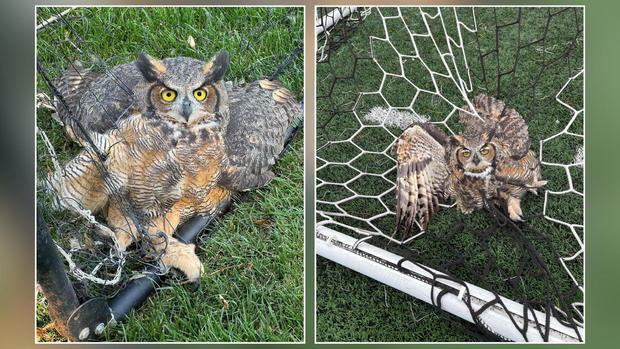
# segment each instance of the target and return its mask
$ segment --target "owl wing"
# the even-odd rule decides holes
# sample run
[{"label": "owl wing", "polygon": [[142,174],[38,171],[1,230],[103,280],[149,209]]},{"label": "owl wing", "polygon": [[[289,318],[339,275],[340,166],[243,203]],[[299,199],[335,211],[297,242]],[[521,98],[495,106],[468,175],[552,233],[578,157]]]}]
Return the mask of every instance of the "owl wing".
[{"label": "owl wing", "polygon": [[102,75],[84,68],[78,63],[71,65],[67,70],[62,73],[56,78],[55,85],[58,92],[65,102],[63,104],[57,97],[55,101],[58,117],[64,121],[69,117],[69,108],[72,112],[76,111],[83,93],[87,91],[92,82],[99,78]]},{"label": "owl wing", "polygon": [[528,133],[528,127],[524,119],[516,110],[506,107],[504,102],[491,96],[483,95],[478,95],[473,99],[473,104],[480,116],[490,125],[494,125],[494,136],[499,141],[494,143],[500,145],[499,153],[504,156],[514,159],[520,159],[527,155],[530,148],[530,141]]},{"label": "owl wing", "polygon": [[69,68],[58,76],[55,81],[55,85],[57,92],[60,96],[56,95],[54,99],[56,113],[52,116],[64,125],[67,133],[74,141],[78,141],[74,133],[78,131],[77,111],[80,104],[80,100],[84,92],[88,90],[93,81],[97,80],[102,75],[84,68],[78,63],[71,65]]},{"label": "owl wing", "polygon": [[403,220],[405,221],[405,237],[409,234],[413,220],[417,217],[424,230],[433,215],[438,210],[439,200],[442,199],[448,174],[444,148],[447,144],[448,138],[442,130],[431,124],[415,123],[404,131],[394,144],[391,151],[397,158],[396,205],[396,212],[397,230]]},{"label": "owl wing", "polygon": [[227,83],[227,90],[229,97],[230,120],[227,128],[225,140],[226,150],[230,165],[223,175],[220,184],[229,189],[238,191],[265,186],[274,176],[270,169],[282,149],[286,132],[291,123],[302,114],[301,107],[293,94],[282,85],[279,81],[259,80],[243,88],[235,88]]},{"label": "owl wing", "polygon": [[57,96],[56,103],[57,116],[65,126],[67,132],[72,139],[83,144],[84,132],[90,133],[94,132],[102,134],[114,128],[117,120],[127,113],[134,105],[136,100],[133,92],[137,84],[144,80],[134,63],[127,63],[112,68],[106,73],[98,73],[91,70],[82,68],[79,64],[75,64],[58,76],[55,83],[58,92],[64,102],[63,104]]}]

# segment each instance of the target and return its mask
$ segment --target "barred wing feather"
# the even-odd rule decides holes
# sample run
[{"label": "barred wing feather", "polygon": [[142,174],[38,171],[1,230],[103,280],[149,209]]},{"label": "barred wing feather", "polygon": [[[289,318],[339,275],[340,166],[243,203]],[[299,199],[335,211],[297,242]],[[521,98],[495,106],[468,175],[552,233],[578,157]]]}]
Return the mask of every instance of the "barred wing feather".
[{"label": "barred wing feather", "polygon": [[443,197],[445,184],[448,176],[448,171],[445,156],[444,145],[447,139],[445,133],[433,125],[417,123],[406,129],[396,141],[391,152],[397,156],[396,207],[397,230],[404,220],[405,235],[409,234],[413,221],[417,217],[420,224],[425,229],[432,216],[438,211],[439,202]]},{"label": "barred wing feather", "polygon": [[227,84],[227,90],[229,97],[230,120],[226,133],[226,151],[231,164],[221,179],[220,184],[229,189],[236,190],[245,190],[265,186],[274,176],[271,168],[282,149],[287,129],[295,119],[301,115],[302,111],[300,105],[292,93],[288,90],[277,80],[272,81],[264,79],[252,83],[244,88],[237,88]]}]

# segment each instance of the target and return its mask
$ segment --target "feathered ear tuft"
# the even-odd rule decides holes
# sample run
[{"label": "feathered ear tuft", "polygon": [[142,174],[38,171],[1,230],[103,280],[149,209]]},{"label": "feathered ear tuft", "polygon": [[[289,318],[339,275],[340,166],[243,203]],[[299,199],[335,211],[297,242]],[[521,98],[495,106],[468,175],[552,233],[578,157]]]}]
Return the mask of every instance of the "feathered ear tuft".
[{"label": "feathered ear tuft", "polygon": [[461,136],[457,135],[454,135],[450,137],[450,142],[451,146],[457,146],[461,144],[463,140]]},{"label": "feathered ear tuft", "polygon": [[211,82],[215,82],[221,80],[224,74],[226,73],[229,62],[229,56],[226,50],[222,50],[216,54],[209,62],[205,64],[203,68],[203,72],[205,75],[205,81]]},{"label": "feathered ear tuft", "polygon": [[136,61],[136,65],[145,79],[150,82],[153,82],[161,79],[161,75],[165,72],[166,69],[162,62],[155,59],[151,57],[145,53],[141,53]]}]

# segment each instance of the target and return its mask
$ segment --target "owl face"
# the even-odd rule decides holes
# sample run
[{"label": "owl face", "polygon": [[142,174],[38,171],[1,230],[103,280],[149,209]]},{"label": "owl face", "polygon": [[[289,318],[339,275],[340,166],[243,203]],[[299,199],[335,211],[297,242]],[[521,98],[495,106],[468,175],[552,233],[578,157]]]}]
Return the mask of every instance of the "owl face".
[{"label": "owl face", "polygon": [[478,135],[480,136],[466,137],[471,135],[453,136],[453,142],[455,142],[454,153],[458,164],[464,171],[465,175],[473,177],[485,177],[492,172],[496,154],[496,150],[493,144],[488,142],[488,137],[486,134]]},{"label": "owl face", "polygon": [[155,112],[156,116],[163,119],[176,124],[189,125],[200,123],[213,123],[213,126],[220,125],[225,122],[224,118],[228,115],[228,103],[226,91],[222,79],[228,64],[228,54],[224,51],[220,51],[211,61],[206,63],[199,60],[185,57],[169,58],[159,61],[144,54],[140,55],[136,63],[145,79],[151,84],[147,97],[147,107]]}]

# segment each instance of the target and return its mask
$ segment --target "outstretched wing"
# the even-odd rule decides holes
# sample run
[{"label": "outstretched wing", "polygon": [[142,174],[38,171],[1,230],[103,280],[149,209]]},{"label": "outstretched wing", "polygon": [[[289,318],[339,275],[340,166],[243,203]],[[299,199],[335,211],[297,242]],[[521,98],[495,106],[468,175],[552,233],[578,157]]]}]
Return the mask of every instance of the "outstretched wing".
[{"label": "outstretched wing", "polygon": [[230,165],[223,175],[220,184],[229,189],[239,191],[264,186],[273,178],[274,174],[270,169],[283,147],[286,132],[291,123],[302,114],[300,105],[291,92],[285,88],[279,81],[259,80],[242,89],[236,88],[227,83],[227,90],[229,98],[230,120],[226,132],[225,143]]},{"label": "outstretched wing", "polygon": [[447,143],[447,137],[442,130],[430,124],[415,123],[404,131],[402,135],[398,138],[392,148],[392,154],[397,156],[396,207],[396,230],[405,220],[405,236],[409,235],[412,224],[417,215],[420,225],[425,229],[433,214],[437,212],[439,205],[439,200],[442,199],[448,174],[444,147]]}]

